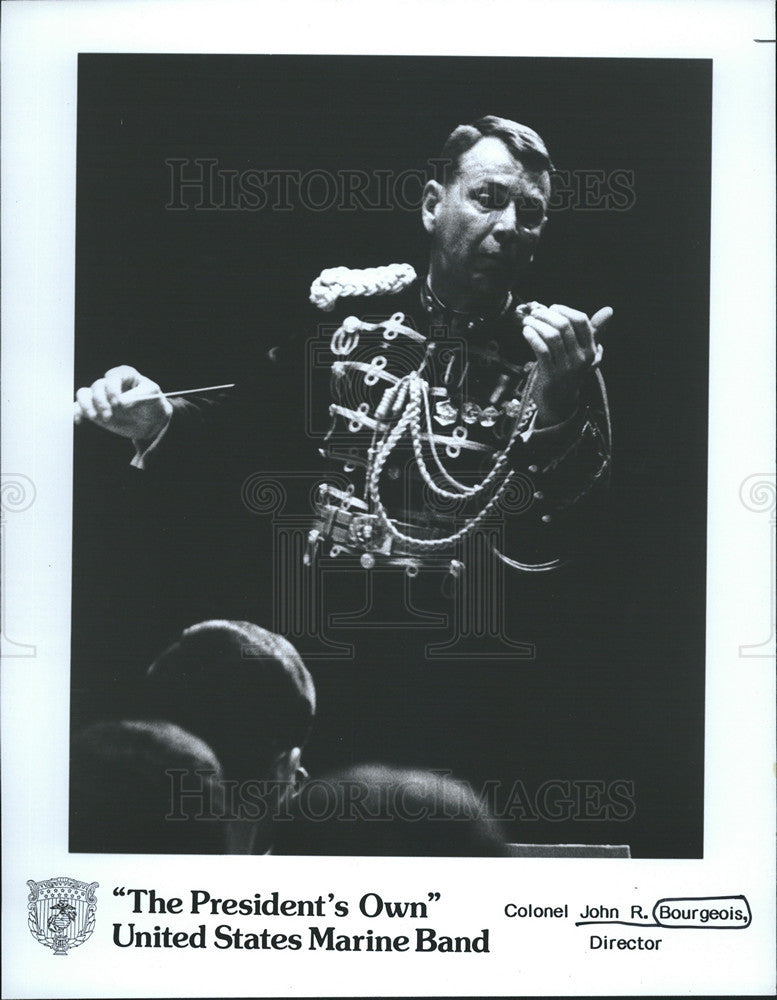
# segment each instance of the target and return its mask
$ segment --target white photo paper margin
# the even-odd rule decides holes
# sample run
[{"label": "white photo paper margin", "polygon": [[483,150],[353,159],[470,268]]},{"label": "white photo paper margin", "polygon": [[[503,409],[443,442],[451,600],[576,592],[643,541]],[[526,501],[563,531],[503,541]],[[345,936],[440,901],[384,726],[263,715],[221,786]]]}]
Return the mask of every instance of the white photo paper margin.
[{"label": "white photo paper margin", "polygon": [[[565,2],[402,3],[376,9],[348,0],[288,4],[154,2],[31,2],[3,4],[2,60],[3,598],[2,727],[4,997],[236,996],[745,994],[772,993],[774,986],[774,517],[774,43],[773,5],[763,2]],[[302,53],[712,58],[713,110],[705,824],[703,861],[525,860],[507,872],[498,861],[278,858],[69,855],[67,848],[69,702],[75,167],[77,56],[80,52]],[[435,923],[460,935],[491,928],[491,955],[358,954],[118,949],[110,941],[113,923],[131,919],[127,898],[112,894],[118,886],[152,886],[166,898],[200,887],[237,899],[261,887],[298,900],[329,894],[354,901],[370,890],[396,900],[425,900],[439,892]],[[504,909],[513,899],[569,902],[570,910],[600,900],[652,903],[660,898],[746,896],[754,918],[746,931],[666,930],[661,952],[593,954],[580,928],[511,922]],[[27,929],[27,882],[59,875],[100,884],[94,937],[60,963],[42,950]],[[517,32],[486,31],[489,22],[532,27],[525,46]],[[106,554],[105,574],[120,571]]]}]

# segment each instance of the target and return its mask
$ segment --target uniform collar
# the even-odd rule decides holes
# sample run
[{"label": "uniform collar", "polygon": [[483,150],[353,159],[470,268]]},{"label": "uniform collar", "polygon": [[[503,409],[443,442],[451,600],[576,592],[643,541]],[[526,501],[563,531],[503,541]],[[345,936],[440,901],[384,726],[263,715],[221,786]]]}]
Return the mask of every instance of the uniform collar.
[{"label": "uniform collar", "polygon": [[420,295],[422,306],[428,314],[436,314],[465,325],[467,329],[473,330],[487,322],[491,322],[502,317],[507,314],[513,302],[512,293],[508,291],[504,299],[496,309],[484,314],[455,310],[445,305],[435,293],[431,285],[429,275],[420,286]]}]

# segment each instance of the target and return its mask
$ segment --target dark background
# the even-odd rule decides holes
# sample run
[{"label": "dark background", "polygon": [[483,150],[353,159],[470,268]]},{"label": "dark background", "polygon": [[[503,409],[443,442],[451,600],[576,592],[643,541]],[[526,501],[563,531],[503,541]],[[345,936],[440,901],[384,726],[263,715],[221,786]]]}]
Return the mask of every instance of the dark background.
[{"label": "dark background", "polygon": [[[545,780],[633,781],[636,812],[628,823],[582,821],[514,823],[509,839],[526,842],[629,843],[638,857],[698,857],[702,855],[711,62],[698,60],[639,60],[81,55],[79,65],[75,386],[89,384],[115,364],[130,363],[168,390],[237,381],[265,345],[289,335],[314,276],[324,267],[407,261],[424,270],[426,242],[416,211],[312,211],[297,201],[290,211],[170,211],[170,158],[214,158],[226,169],[424,170],[454,126],[490,112],[527,123],[544,136],[558,170],[633,171],[635,199],[628,211],[567,209],[553,211],[536,260],[520,289],[526,297],[593,311],[607,303],[615,309],[603,364],[614,420],[614,475],[606,522],[597,528],[588,558],[556,574],[511,578],[505,599],[510,636],[537,645],[534,661],[425,661],[423,645],[440,634],[360,632],[355,661],[310,661],[319,694],[319,719],[305,758],[311,772],[369,759],[450,770],[473,783],[522,781],[530,796]],[[133,683],[153,656],[185,626],[206,617],[248,618],[270,625],[268,606],[244,581],[263,572],[261,543],[228,521],[212,481],[165,484],[129,468],[130,444],[86,426],[77,430],[75,458],[72,725],[105,716],[130,714]],[[315,470],[314,446],[299,464]],[[251,531],[267,532],[267,521],[254,518]]]}]

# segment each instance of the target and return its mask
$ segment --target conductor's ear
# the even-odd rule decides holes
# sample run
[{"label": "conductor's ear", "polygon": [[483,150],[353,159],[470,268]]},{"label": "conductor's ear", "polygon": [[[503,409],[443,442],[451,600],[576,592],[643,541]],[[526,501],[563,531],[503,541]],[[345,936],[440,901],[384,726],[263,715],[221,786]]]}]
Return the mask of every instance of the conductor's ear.
[{"label": "conductor's ear", "polygon": [[425,186],[422,197],[422,220],[425,230],[430,234],[434,232],[436,223],[436,216],[444,194],[444,188],[440,183],[434,180],[429,180]]}]

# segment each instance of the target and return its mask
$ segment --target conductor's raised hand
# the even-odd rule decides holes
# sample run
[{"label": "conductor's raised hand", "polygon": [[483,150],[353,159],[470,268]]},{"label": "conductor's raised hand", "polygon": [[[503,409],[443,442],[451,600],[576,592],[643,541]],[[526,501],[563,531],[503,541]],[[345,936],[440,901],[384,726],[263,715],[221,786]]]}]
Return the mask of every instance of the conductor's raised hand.
[{"label": "conductor's raised hand", "polygon": [[89,387],[78,388],[74,405],[74,423],[79,424],[85,419],[115,434],[138,441],[154,439],[168,424],[173,408],[157,384],[130,366],[123,365],[111,369]]},{"label": "conductor's raised hand", "polygon": [[601,309],[590,318],[586,314],[563,305],[555,304],[549,307],[539,307],[523,318],[523,335],[537,357],[537,366],[534,396],[538,411],[538,424],[546,425],[559,423],[571,416],[578,404],[580,388],[588,372],[601,361],[602,349],[599,338],[614,312],[609,306]]}]

